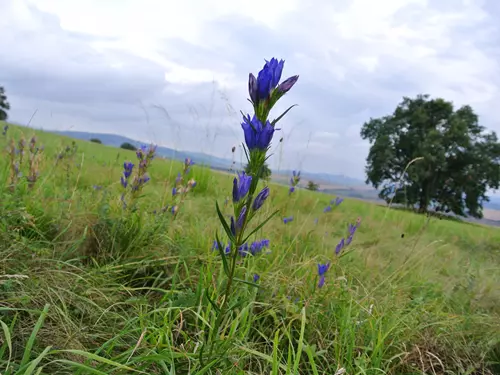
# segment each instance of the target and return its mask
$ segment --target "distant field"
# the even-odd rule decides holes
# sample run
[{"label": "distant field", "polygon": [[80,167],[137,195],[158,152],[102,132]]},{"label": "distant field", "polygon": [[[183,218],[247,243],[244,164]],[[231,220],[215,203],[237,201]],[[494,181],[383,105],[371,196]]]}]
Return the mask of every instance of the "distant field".
[{"label": "distant field", "polygon": [[[12,153],[24,160],[19,166],[11,162],[8,150],[0,160],[0,236],[0,372],[14,374],[270,374],[275,375],[372,374],[500,374],[500,231],[496,228],[442,220],[384,207],[349,197],[331,212],[324,212],[333,196],[299,189],[289,196],[287,187],[272,183],[270,196],[257,214],[256,222],[263,221],[276,210],[280,212],[247,241],[269,240],[269,247],[256,255],[238,258],[235,268],[238,278],[231,298],[230,315],[220,322],[222,329],[212,352],[204,346],[209,339],[208,333],[216,323],[216,308],[226,276],[220,254],[212,250],[216,232],[223,244],[227,242],[214,207],[217,200],[223,217],[231,216],[232,175],[193,165],[183,178],[196,180],[196,187],[181,199],[172,197],[172,189],[183,163],[157,158],[148,170],[149,178],[134,210],[125,207],[121,182],[125,161],[137,162],[136,153],[83,141],[75,141],[37,130],[36,146],[45,146],[31,187],[27,182],[29,153]],[[6,138],[0,137],[0,148],[6,150],[12,138],[17,149],[24,131],[28,145],[33,130],[12,126]],[[360,224],[351,242],[336,256],[335,248],[359,218]],[[318,264],[331,263],[323,287],[318,286]]]}]

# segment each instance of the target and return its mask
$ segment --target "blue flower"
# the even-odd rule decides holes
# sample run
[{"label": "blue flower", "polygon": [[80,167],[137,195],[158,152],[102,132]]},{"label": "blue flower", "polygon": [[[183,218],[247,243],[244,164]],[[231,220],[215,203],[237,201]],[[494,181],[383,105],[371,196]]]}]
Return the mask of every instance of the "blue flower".
[{"label": "blue flower", "polygon": [[282,94],[284,94],[288,92],[294,85],[298,80],[299,76],[297,75],[290,77],[281,83],[277,88],[278,92],[279,92]]},{"label": "blue flower", "polygon": [[323,276],[328,270],[330,267],[330,263],[323,264],[319,263],[318,264],[318,274],[319,276]]},{"label": "blue flower", "polygon": [[252,176],[247,175],[244,171],[238,174],[238,178],[235,177],[233,181],[233,202],[236,203],[243,199],[248,193],[251,185],[252,180]]},{"label": "blue flower", "polygon": [[327,213],[325,212],[330,212],[332,209],[333,208],[329,205],[330,206],[325,207],[323,211],[323,212]]},{"label": "blue flower", "polygon": [[319,263],[318,266],[318,274],[320,278],[318,284],[318,288],[320,288],[324,285],[325,281],[325,274],[328,270],[330,267],[330,263],[323,264]]},{"label": "blue flower", "polygon": [[330,203],[333,205],[337,206],[341,204],[342,203],[344,199],[340,198],[341,197],[336,197],[336,199],[331,201]]},{"label": "blue flower", "polygon": [[293,217],[285,217],[283,220],[284,224],[286,224],[292,221],[293,221]]},{"label": "blue flower", "polygon": [[246,243],[245,243],[238,248],[238,252],[240,256],[244,257],[249,254],[248,248],[248,244]]},{"label": "blue flower", "polygon": [[318,288],[322,288],[324,286],[325,280],[325,276],[320,276],[318,284]]},{"label": "blue flower", "polygon": [[256,149],[264,151],[268,148],[271,142],[275,129],[267,119],[266,123],[263,125],[261,122],[254,114],[251,120],[249,115],[243,117],[242,127],[244,132],[245,140],[247,146],[249,150],[254,150]]},{"label": "blue flower", "polygon": [[270,192],[269,187],[265,186],[258,194],[254,200],[253,205],[253,210],[256,211],[263,205],[265,201],[268,197]]},{"label": "blue flower", "polygon": [[134,165],[132,162],[124,162],[124,169],[123,174],[126,179],[128,179],[132,173]]},{"label": "blue flower", "polygon": [[253,278],[254,283],[256,283],[260,278],[261,277],[257,274],[255,274],[254,273]]},{"label": "blue flower", "polygon": [[342,250],[344,246],[345,242],[344,238],[342,238],[340,242],[337,245],[335,251],[336,255],[338,255]]},{"label": "blue flower", "polygon": [[352,242],[354,233],[350,234],[352,235],[349,235],[346,241],[346,244],[345,245],[347,246]]},{"label": "blue flower", "polygon": [[[258,74],[256,81],[256,88],[254,84],[253,94],[251,90],[250,95],[257,99],[254,102],[255,105],[258,101],[263,101],[269,98],[270,94],[278,84],[281,77],[282,72],[284,65],[284,60],[279,61],[275,58],[273,58],[269,61],[267,61],[262,69]],[[250,81],[249,84],[250,87]]]},{"label": "blue flower", "polygon": [[357,226],[349,223],[348,226],[348,231],[351,236],[356,232]]},{"label": "blue flower", "polygon": [[177,194],[177,190],[176,187],[173,187],[172,190],[172,196],[175,196]]}]

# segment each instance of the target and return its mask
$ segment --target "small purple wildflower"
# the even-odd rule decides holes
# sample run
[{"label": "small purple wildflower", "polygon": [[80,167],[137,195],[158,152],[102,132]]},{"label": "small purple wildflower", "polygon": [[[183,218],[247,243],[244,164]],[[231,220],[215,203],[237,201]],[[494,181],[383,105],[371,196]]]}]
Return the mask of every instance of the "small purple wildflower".
[{"label": "small purple wildflower", "polygon": [[321,275],[323,276],[320,276],[318,283],[318,288],[322,288],[324,286],[325,280],[325,276]]},{"label": "small purple wildflower", "polygon": [[232,191],[233,199],[233,203],[237,203],[244,198],[249,192],[252,180],[252,176],[248,175],[244,172],[239,173],[237,178],[235,177],[233,181],[233,193]]},{"label": "small purple wildflower", "polygon": [[177,189],[178,188],[174,187],[172,189],[172,196],[175,196],[177,193]]},{"label": "small purple wildflower", "polygon": [[352,234],[348,236],[346,241],[345,246],[347,246],[352,242],[354,233],[352,233]]},{"label": "small purple wildflower", "polygon": [[329,204],[328,206],[324,208],[323,212],[325,213],[327,212],[331,212],[332,208]]},{"label": "small purple wildflower", "polygon": [[260,278],[261,277],[257,274],[254,274],[253,277],[253,282],[256,283]]},{"label": "small purple wildflower", "polygon": [[320,288],[324,285],[325,281],[325,275],[327,271],[328,271],[330,267],[330,263],[323,264],[319,263],[318,266],[318,275],[320,278],[318,284],[318,288]]},{"label": "small purple wildflower", "polygon": [[331,204],[335,204],[333,205],[338,206],[345,200],[343,198],[337,197],[336,198],[336,199],[331,201]]},{"label": "small purple wildflower", "polygon": [[295,190],[296,186],[299,184],[300,180],[300,171],[296,172],[298,171],[293,170],[292,172],[292,176],[290,179],[290,183],[289,194],[292,194]]},{"label": "small purple wildflower", "polygon": [[320,219],[316,218],[314,220],[314,224],[318,224],[318,220]]},{"label": "small purple wildflower", "polygon": [[284,224],[286,224],[292,221],[293,221],[293,217],[285,217],[283,220]]},{"label": "small purple wildflower", "polygon": [[268,197],[270,192],[269,187],[265,186],[258,194],[254,200],[253,205],[252,207],[254,211],[256,211],[260,208],[261,208],[264,203]]},{"label": "small purple wildflower", "polygon": [[335,254],[338,255],[339,255],[342,250],[344,247],[345,243],[345,239],[343,237],[337,245],[335,250]]},{"label": "small purple wildflower", "polygon": [[290,77],[281,83],[277,88],[277,89],[280,93],[284,94],[290,90],[298,80],[299,76],[297,75]]},{"label": "small purple wildflower", "polygon": [[251,119],[249,114],[245,117],[243,117],[243,121],[241,125],[244,131],[245,141],[247,146],[250,151],[257,149],[263,151],[267,150],[271,142],[275,129],[268,120],[264,125],[254,114]]}]

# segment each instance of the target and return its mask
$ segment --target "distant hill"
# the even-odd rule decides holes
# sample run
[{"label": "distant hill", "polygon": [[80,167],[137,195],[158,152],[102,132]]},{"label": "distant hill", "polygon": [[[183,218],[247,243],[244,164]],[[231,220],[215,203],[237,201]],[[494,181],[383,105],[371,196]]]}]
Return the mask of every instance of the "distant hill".
[{"label": "distant hill", "polygon": [[[201,164],[205,164],[215,169],[222,170],[229,170],[233,161],[198,152],[179,151],[166,147],[158,146],[157,150],[158,154],[164,157],[177,160],[182,160],[189,157]],[[105,133],[95,133],[76,131],[54,131],[48,130],[50,132],[82,140],[89,140],[92,138],[98,138],[105,145],[118,147],[125,142],[130,143],[138,147],[144,143],[120,135]],[[302,172],[302,179],[305,180],[321,181],[321,183],[341,186],[356,187],[365,187],[364,181],[341,175],[335,175],[324,173],[320,173]],[[272,171],[279,181],[281,179],[277,176],[282,176],[287,179],[292,174],[292,170],[280,170],[280,172]]]},{"label": "distant hill", "polygon": [[[376,202],[383,202],[378,198],[378,194],[376,190],[366,185],[362,180],[342,175],[336,175],[325,173],[318,173],[301,171],[302,186],[310,180],[320,184],[320,192]],[[157,153],[166,158],[177,160],[183,160],[188,156],[198,163],[207,165],[214,169],[226,171],[231,167],[233,161],[198,152],[179,151],[166,147],[158,146]],[[127,142],[132,144],[138,147],[144,143],[120,135],[104,133],[95,133],[75,131],[50,131],[50,132],[82,140],[89,140],[92,138],[99,138],[104,145],[119,147],[122,143]],[[288,184],[289,179],[292,174],[292,170],[281,170],[279,172],[274,170],[272,179],[277,182]],[[484,208],[492,210],[500,210],[500,197],[490,196],[490,202],[484,202]],[[485,221],[489,221],[494,222],[487,224],[499,225],[498,221],[483,219]]]},{"label": "distant hill", "polygon": [[[157,146],[157,154],[163,157],[176,160],[183,160],[187,157],[193,159],[196,163],[208,165],[217,168],[227,169],[231,166],[231,161],[202,153],[197,152],[179,151],[167,147]],[[97,138],[105,145],[116,147],[120,147],[123,143],[127,142],[137,147],[138,147],[146,143],[144,142],[140,142],[120,135],[103,133],[96,133],[73,131],[48,131],[50,132],[82,140],[89,140],[92,138]]]}]

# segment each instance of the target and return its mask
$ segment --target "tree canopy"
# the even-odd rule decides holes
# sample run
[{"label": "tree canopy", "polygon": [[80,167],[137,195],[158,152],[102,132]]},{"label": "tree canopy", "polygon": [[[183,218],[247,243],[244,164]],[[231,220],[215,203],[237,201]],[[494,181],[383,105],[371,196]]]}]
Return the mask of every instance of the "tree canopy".
[{"label": "tree canopy", "polygon": [[455,110],[452,102],[440,98],[432,99],[427,95],[419,95],[413,99],[405,97],[392,114],[381,118],[371,119],[362,126],[361,137],[368,140],[371,146],[367,160],[366,172],[367,178],[366,183],[370,183],[379,190],[379,196],[386,200],[412,207],[418,206],[421,211],[425,212],[431,207],[438,211],[451,212],[460,216],[482,217],[483,202],[488,201],[487,194],[488,189],[498,189],[500,178],[500,145],[494,132],[487,133],[484,127],[479,125],[478,117],[470,106],[463,106]]},{"label": "tree canopy", "polygon": [[0,121],[6,121],[8,117],[7,111],[10,109],[10,105],[7,101],[7,96],[6,96],[4,88],[0,86]]},{"label": "tree canopy", "polygon": [[121,144],[120,148],[128,150],[130,150],[134,151],[138,148],[132,144],[128,142],[125,142]]},{"label": "tree canopy", "polygon": [[316,191],[320,190],[319,189],[319,184],[316,184],[314,181],[310,180],[309,180],[306,187],[307,190]]}]

